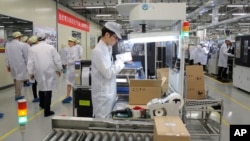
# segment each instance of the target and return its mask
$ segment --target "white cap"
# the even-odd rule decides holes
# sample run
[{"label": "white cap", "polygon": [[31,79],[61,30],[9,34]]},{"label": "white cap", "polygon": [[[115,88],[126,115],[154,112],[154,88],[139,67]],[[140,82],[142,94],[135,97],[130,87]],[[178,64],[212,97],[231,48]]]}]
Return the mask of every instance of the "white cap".
[{"label": "white cap", "polygon": [[18,32],[15,32],[11,35],[15,38],[22,36],[21,32],[17,31]]},{"label": "white cap", "polygon": [[38,40],[42,40],[46,38],[46,37],[45,33],[41,32],[40,32],[36,34],[38,35],[37,36]]},{"label": "white cap", "polygon": [[112,31],[116,34],[119,39],[122,39],[121,34],[121,25],[115,22],[106,22],[104,26],[108,29]]},{"label": "white cap", "polygon": [[80,40],[77,40],[76,43],[79,44],[80,42]]},{"label": "white cap", "polygon": [[203,45],[206,43],[203,41],[201,41],[200,44]]},{"label": "white cap", "polygon": [[231,38],[227,38],[226,37],[225,42],[226,40],[231,41]]}]

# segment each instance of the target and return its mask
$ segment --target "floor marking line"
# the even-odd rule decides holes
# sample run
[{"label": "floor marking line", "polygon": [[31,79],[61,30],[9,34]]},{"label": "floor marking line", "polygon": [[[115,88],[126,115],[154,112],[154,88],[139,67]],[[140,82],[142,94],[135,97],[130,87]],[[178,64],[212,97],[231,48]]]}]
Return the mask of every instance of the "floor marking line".
[{"label": "floor marking line", "polygon": [[[16,127],[12,129],[6,133],[1,136],[0,137],[0,141],[6,138],[19,129],[19,126],[16,126]],[[40,111],[32,115],[28,120],[28,122],[29,122],[36,118],[43,113],[44,110],[41,109]],[[54,105],[58,104],[58,102],[59,102],[66,96],[63,96],[59,98],[51,104],[51,107],[56,106]]]},{"label": "floor marking line", "polygon": [[207,85],[208,87],[214,91],[222,96],[223,96],[229,100],[230,101],[231,101],[236,104],[249,111],[250,111],[250,107],[247,106],[241,103],[237,100],[233,98],[230,96],[229,96],[225,93],[217,89],[210,85]]}]

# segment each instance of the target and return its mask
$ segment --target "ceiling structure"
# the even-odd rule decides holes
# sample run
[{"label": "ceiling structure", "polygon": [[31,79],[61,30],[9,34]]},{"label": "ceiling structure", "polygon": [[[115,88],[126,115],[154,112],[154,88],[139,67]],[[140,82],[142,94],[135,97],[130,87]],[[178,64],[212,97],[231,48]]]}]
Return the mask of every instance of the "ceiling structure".
[{"label": "ceiling structure", "polygon": [[28,33],[32,34],[33,25],[34,24],[30,21],[25,20],[12,17],[0,14],[0,28],[4,28],[6,30],[11,31],[9,32],[15,31],[19,31],[23,33]]},{"label": "ceiling structure", "polygon": [[98,24],[103,25],[107,21],[115,21],[121,24],[125,30],[125,33],[138,30],[133,27],[132,28],[128,17],[121,16],[117,11],[115,7],[118,3],[118,1],[122,3],[140,3],[148,1],[154,3],[167,3],[174,2],[172,3],[184,2],[187,4],[186,11],[187,15],[187,19],[191,24],[191,30],[195,31],[198,29],[202,29],[207,28],[208,33],[213,34],[218,34],[222,33],[226,29],[230,29],[233,33],[240,32],[250,32],[250,0],[58,0],[59,3],[69,8],[90,20]]}]

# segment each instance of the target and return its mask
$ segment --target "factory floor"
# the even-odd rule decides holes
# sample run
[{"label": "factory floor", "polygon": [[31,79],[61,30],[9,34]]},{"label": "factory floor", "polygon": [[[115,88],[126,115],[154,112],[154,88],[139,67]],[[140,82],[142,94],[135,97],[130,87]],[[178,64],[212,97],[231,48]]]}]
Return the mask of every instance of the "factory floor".
[{"label": "factory floor", "polygon": [[[229,126],[232,124],[250,124],[250,94],[242,91],[232,86],[232,83],[226,83],[224,84],[213,79],[205,76],[206,86],[207,91],[208,89],[208,94],[214,98],[219,99],[223,99],[224,105],[224,111],[222,120],[221,141],[229,141]],[[17,121],[17,104],[14,98],[14,87],[11,87],[0,91],[0,113],[4,113],[4,117],[0,119],[0,141],[22,141],[22,135],[20,132],[19,127]],[[24,141],[40,141],[48,134],[51,129],[51,117],[43,117],[43,110],[40,109],[38,103],[32,103],[33,97],[31,87],[24,87],[22,91],[25,97],[28,102],[28,107],[29,121],[26,127],[23,138]],[[52,110],[55,111],[55,115],[72,116],[72,104],[62,104],[61,101],[65,96],[66,92],[65,75],[64,75],[58,79],[58,86],[57,90],[53,91],[52,98]],[[209,136],[196,136],[192,137],[192,141],[200,141],[202,140],[215,141],[216,138]],[[215,112],[215,118],[220,117]]]}]

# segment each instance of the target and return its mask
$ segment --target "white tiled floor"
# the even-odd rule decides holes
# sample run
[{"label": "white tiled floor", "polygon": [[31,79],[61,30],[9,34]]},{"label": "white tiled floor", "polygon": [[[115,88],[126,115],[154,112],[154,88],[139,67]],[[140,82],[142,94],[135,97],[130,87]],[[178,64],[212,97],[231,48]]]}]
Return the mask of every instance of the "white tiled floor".
[{"label": "white tiled floor", "polygon": [[[233,87],[231,83],[227,84],[222,84],[210,78],[206,77],[206,87],[212,97],[219,99],[223,99],[224,103],[224,108],[223,121],[222,128],[221,141],[229,141],[229,124],[250,124],[250,94],[244,92]],[[5,113],[4,118],[0,119],[0,141],[21,141],[22,139],[21,133],[20,133],[17,121],[17,105],[14,99],[14,91],[13,87],[11,87],[0,91],[0,112]],[[33,96],[32,94],[31,87],[26,87],[23,89],[23,93],[28,102],[29,122],[26,128],[24,136],[24,141],[39,141],[45,137],[51,129],[51,117],[43,118],[43,111],[39,108],[38,103],[32,103]],[[72,116],[72,104],[62,104],[61,101],[65,96],[66,92],[65,75],[58,79],[58,86],[57,90],[53,91],[52,106],[52,110],[54,110],[57,115]],[[214,138],[202,137],[194,137],[191,139],[196,141],[206,140],[215,140]]]}]

